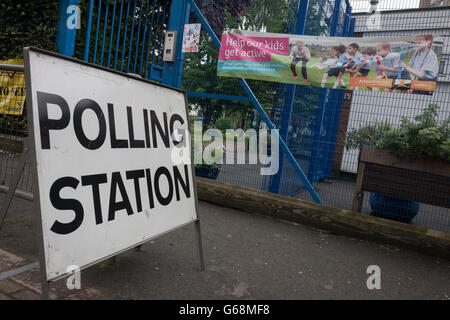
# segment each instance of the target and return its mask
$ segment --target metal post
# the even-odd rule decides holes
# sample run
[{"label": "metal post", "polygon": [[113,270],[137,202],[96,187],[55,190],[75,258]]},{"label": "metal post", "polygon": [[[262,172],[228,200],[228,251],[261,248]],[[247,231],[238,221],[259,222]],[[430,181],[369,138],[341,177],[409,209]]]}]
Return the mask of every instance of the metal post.
[{"label": "metal post", "polygon": [[[278,136],[281,149],[286,155],[291,163],[313,199],[316,203],[321,204],[323,203],[311,184],[306,177],[303,171],[295,159],[284,141]],[[259,113],[262,119],[266,124],[270,130],[275,129],[274,125],[270,120],[263,108],[254,94],[244,79],[238,78],[239,82],[247,95]],[[211,37],[215,45],[220,49],[220,41],[216,35],[193,0],[188,0],[193,10]]]},{"label": "metal post", "polygon": [[[324,162],[325,165],[322,172],[322,178],[324,178],[331,175],[332,168],[335,150],[336,146],[336,142],[339,126],[340,116],[342,108],[342,103],[344,95],[344,90],[333,90],[331,98],[328,106],[327,107],[330,114],[329,121],[327,121],[330,125],[327,131],[327,137],[326,142],[327,148],[326,158]],[[341,35],[339,36],[349,37],[353,36],[354,23],[354,19],[351,18],[352,12],[352,8],[348,0],[345,0],[346,8],[344,22]]]},{"label": "metal post", "polygon": [[[284,104],[281,117],[280,128],[280,138],[287,142],[291,117],[296,91],[297,86],[293,84],[287,84],[285,94]],[[297,12],[297,16],[295,30],[295,34],[299,35],[304,34],[306,24],[308,8],[309,4],[309,0],[301,0],[298,5]],[[284,154],[280,149],[279,162],[279,171],[273,177],[270,184],[269,191],[273,193],[279,193],[282,174],[283,172]]]},{"label": "metal post", "polygon": [[89,57],[90,37],[91,33],[92,21],[93,14],[94,0],[90,0],[89,3],[88,11],[87,28],[86,33],[85,44],[83,60],[88,61]]},{"label": "metal post", "polygon": [[176,56],[174,62],[163,62],[163,70],[162,83],[171,86],[179,88],[181,85],[182,70],[183,66],[184,55],[182,52],[182,46],[184,26],[189,20],[190,5],[187,0],[180,0],[176,1],[172,1],[170,9],[170,14],[168,26],[168,30],[176,30],[178,34],[176,49]]},{"label": "metal post", "polygon": [[[328,110],[333,107],[333,105],[336,101],[338,95],[335,91],[337,90],[331,90],[327,88],[322,89],[321,100],[318,111],[317,115],[317,119],[321,119],[318,121],[316,121],[317,125],[314,140],[312,153],[311,158],[311,162],[308,173],[308,177],[312,182],[319,178],[323,178],[319,174],[321,166],[320,162],[322,155],[322,153],[320,149],[323,143],[321,133],[324,120],[325,110]],[[334,8],[330,26],[330,36],[338,36],[338,30],[340,11],[342,4],[342,0],[335,0]],[[346,1],[348,5],[347,0],[343,0]],[[322,168],[322,173],[324,171]]]},{"label": "metal post", "polygon": [[356,20],[356,18],[351,18],[349,29],[349,37],[353,37],[354,36],[354,32]]},{"label": "metal post", "polygon": [[76,32],[76,28],[69,29],[67,24],[70,12],[66,13],[70,5],[78,5],[79,0],[60,0],[59,13],[59,18],[57,32],[56,43],[58,50],[58,52],[69,57],[73,57],[74,53],[75,46]]},{"label": "metal post", "polygon": [[317,179],[319,167],[319,160],[320,152],[319,148],[321,147],[321,131],[323,124],[324,114],[326,105],[328,100],[330,89],[326,88],[321,88],[320,100],[319,107],[316,114],[316,125],[313,143],[310,160],[310,164],[308,172],[308,179],[311,181],[316,181]]},{"label": "metal post", "polygon": [[1,228],[13,198],[21,176],[26,162],[26,158],[28,151],[25,147],[23,154],[20,157],[20,161],[18,166],[13,176],[10,184],[9,189],[1,207],[0,212],[0,230]]},{"label": "metal post", "polygon": [[347,5],[344,17],[343,27],[342,30],[342,34],[341,32],[340,36],[348,36],[348,31],[350,23],[351,17],[351,6]]},{"label": "metal post", "polygon": [[[325,146],[324,159],[320,160],[321,166],[317,173],[317,178],[322,179],[331,175],[333,161],[336,144],[337,133],[339,126],[340,115],[341,111],[344,92],[341,90],[331,90],[329,100],[326,108],[327,110],[326,121],[324,121],[327,125],[326,136],[324,140]],[[348,1],[349,0],[345,0],[346,6],[343,25],[341,32],[337,35],[346,37],[350,36],[349,31],[351,24],[351,17],[352,9]]]},{"label": "metal post", "polygon": [[202,241],[200,224],[200,220],[197,220],[194,222],[195,226],[195,232],[197,240],[197,247],[199,262],[199,269],[200,271],[204,271],[205,269],[205,263],[203,247]]},{"label": "metal post", "polygon": [[335,4],[333,12],[333,16],[331,21],[330,30],[330,36],[337,36],[337,29],[339,21],[340,10],[342,2],[342,0],[335,0]]}]

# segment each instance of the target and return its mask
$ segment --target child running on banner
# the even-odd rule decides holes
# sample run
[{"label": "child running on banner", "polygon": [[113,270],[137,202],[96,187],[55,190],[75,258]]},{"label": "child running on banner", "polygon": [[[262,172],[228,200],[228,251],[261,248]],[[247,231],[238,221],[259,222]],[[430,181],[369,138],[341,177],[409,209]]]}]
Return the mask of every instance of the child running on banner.
[{"label": "child running on banner", "polygon": [[345,54],[345,58],[349,59],[348,60],[342,67],[340,71],[333,89],[337,88],[340,83],[342,87],[342,88],[346,88],[345,83],[343,80],[343,77],[346,72],[350,72],[350,77],[352,77],[352,75],[351,70],[362,63],[363,58],[362,54],[358,51],[360,46],[356,43],[352,43],[347,47],[347,51]]},{"label": "child running on banner", "polygon": [[[346,64],[349,60],[349,59],[345,54],[346,50],[346,46],[342,45],[332,47],[331,52],[332,56],[335,57],[335,63],[332,65],[328,66],[329,70],[328,72],[324,74],[322,79],[321,86],[323,89],[326,85],[326,83],[329,76],[333,76],[337,79],[338,79],[341,69],[345,63]],[[341,78],[341,84],[343,88],[345,88],[345,84]],[[337,81],[334,86],[337,87]]]},{"label": "child running on banner", "polygon": [[[377,78],[383,78],[396,80],[398,76],[400,58],[399,54],[391,52],[391,47],[390,43],[385,42],[377,45],[377,58],[376,56],[377,62]],[[390,88],[385,88],[384,91],[387,92],[391,92],[394,90]]]},{"label": "child running on banner", "polygon": [[335,66],[337,62],[337,59],[335,58],[333,59],[328,57],[328,55],[322,55],[319,57],[319,61],[321,61],[313,66],[316,67],[320,70],[323,70],[330,67],[331,66]]},{"label": "child running on banner", "polygon": [[[356,64],[351,68],[349,70],[351,77],[368,77],[370,71],[375,64],[376,64],[375,60],[376,50],[375,48],[365,48],[362,52],[362,59],[359,64]],[[351,87],[352,90],[358,90],[358,87]],[[372,87],[368,89],[372,90]]]}]

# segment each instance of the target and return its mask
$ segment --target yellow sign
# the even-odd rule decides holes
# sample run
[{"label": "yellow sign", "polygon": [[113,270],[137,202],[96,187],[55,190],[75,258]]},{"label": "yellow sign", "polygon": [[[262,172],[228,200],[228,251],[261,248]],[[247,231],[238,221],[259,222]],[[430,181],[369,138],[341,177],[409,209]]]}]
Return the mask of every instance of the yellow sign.
[{"label": "yellow sign", "polygon": [[[9,71],[0,69],[0,114],[22,115],[25,101],[25,81],[23,72]],[[23,59],[10,59],[8,60],[0,60],[0,64],[6,64],[23,65]]]}]

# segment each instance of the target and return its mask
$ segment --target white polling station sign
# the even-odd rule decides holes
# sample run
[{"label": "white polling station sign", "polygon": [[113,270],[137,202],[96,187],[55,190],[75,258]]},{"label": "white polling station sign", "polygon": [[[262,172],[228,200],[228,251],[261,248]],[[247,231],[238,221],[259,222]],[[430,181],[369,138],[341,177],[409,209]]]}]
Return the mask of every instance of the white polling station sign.
[{"label": "white polling station sign", "polygon": [[[196,199],[191,161],[191,151],[185,94],[181,91],[155,84],[130,76],[33,48],[26,48],[25,52],[28,98],[27,108],[29,113],[30,134],[34,137],[31,148],[35,156],[37,187],[34,194],[40,206],[47,281],[54,280],[67,274],[67,268],[73,265],[86,267],[176,228],[197,220]],[[174,148],[182,148],[189,155],[184,162],[173,162],[172,157]],[[183,132],[184,136],[176,133]]]}]

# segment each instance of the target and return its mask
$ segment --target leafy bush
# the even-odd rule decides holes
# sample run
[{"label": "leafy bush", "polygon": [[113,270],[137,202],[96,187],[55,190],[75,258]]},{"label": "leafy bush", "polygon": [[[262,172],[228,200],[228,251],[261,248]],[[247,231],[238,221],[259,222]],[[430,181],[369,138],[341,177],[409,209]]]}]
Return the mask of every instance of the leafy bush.
[{"label": "leafy bush", "polygon": [[27,121],[26,114],[24,114],[20,116],[12,115],[0,115],[0,133],[11,135],[20,136],[27,136],[28,134]]},{"label": "leafy bush", "polygon": [[38,1],[20,0],[2,0],[0,3],[0,37],[1,41],[0,50],[0,60],[4,60],[14,58],[22,58],[22,53],[23,47],[30,46],[35,46],[56,52],[56,43],[55,45],[58,17],[59,1],[55,0],[42,0]]},{"label": "leafy bush", "polygon": [[414,121],[404,118],[402,119],[401,124],[398,128],[393,128],[387,123],[378,123],[350,131],[347,137],[345,145],[347,150],[360,148],[364,145],[374,146],[378,148],[396,152],[400,157],[404,157],[408,155],[425,156],[450,161],[450,117],[440,123],[437,118],[438,114],[439,106],[435,104],[429,104],[421,114],[415,117]]},{"label": "leafy bush", "polygon": [[355,129],[349,132],[347,136],[345,145],[347,150],[354,149],[358,149],[365,145],[372,146],[376,146],[386,132],[388,132],[391,130],[391,126],[387,123],[377,123],[365,126],[358,129]]},{"label": "leafy bush", "polygon": [[[55,0],[42,0],[38,1],[20,0],[0,0],[0,60],[15,59],[13,58],[21,59],[23,55],[23,48],[29,46],[35,46],[52,51],[56,51],[56,36],[58,17],[59,1]],[[27,127],[26,106],[23,115],[0,115],[0,132],[6,134],[25,136],[27,135]]]}]

